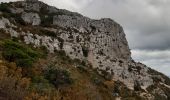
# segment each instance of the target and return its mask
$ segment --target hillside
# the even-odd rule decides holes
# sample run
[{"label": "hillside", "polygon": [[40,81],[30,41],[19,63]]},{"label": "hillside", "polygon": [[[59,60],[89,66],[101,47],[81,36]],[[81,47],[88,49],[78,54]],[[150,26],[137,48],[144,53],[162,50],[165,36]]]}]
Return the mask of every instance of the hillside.
[{"label": "hillside", "polygon": [[170,100],[170,79],[166,76],[152,69],[141,63],[137,63],[131,58],[131,54],[125,34],[121,25],[109,18],[105,18],[98,20],[91,19],[75,12],[71,12],[66,10],[55,8],[37,0],[27,0],[18,2],[2,3],[0,5],[0,100],[75,100],[151,100]]}]

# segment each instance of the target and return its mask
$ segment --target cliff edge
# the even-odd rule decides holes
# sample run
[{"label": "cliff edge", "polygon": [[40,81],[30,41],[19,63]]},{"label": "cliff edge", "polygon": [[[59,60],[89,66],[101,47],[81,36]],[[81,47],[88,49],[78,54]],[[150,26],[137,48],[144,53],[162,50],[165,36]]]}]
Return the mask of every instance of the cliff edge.
[{"label": "cliff edge", "polygon": [[[147,100],[156,100],[157,97],[162,98],[162,100],[170,100],[170,79],[164,75],[150,68],[145,65],[140,63],[136,63],[131,57],[131,53],[126,38],[124,31],[121,25],[109,18],[105,18],[98,20],[91,19],[80,14],[61,9],[55,8],[37,0],[26,0],[6,4],[6,3],[1,4],[0,9],[0,29],[4,31],[6,35],[10,35],[11,38],[16,38],[20,41],[28,45],[32,45],[35,48],[45,47],[48,51],[49,54],[55,54],[56,51],[63,51],[72,59],[78,59],[85,62],[87,64],[91,64],[93,69],[96,69],[99,74],[108,80],[120,81],[129,89],[133,91],[140,91],[139,95]],[[4,37],[1,32],[2,38]]]}]

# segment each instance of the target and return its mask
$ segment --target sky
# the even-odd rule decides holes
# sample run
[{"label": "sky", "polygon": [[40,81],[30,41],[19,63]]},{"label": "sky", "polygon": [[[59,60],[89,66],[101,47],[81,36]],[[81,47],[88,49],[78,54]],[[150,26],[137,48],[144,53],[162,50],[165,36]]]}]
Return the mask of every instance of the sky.
[{"label": "sky", "polygon": [[[133,59],[138,62],[138,61],[143,63],[150,67],[163,73],[169,76],[170,76],[170,5],[170,0],[39,0],[61,9],[65,9],[83,14],[83,15],[94,19],[107,18],[111,18],[123,26],[132,54]],[[15,0],[0,0],[0,2],[13,1],[17,1]]]}]

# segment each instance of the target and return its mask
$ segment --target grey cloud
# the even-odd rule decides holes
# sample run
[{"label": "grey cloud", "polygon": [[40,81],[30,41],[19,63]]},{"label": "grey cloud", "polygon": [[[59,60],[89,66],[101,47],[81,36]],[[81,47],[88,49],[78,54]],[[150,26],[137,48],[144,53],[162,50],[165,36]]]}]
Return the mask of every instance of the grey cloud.
[{"label": "grey cloud", "polygon": [[135,31],[127,31],[127,33],[130,33],[127,36],[130,45],[131,49],[136,49],[151,50],[165,50],[170,48],[170,37],[169,33],[161,33],[149,34],[145,35],[140,33],[141,32]]},{"label": "grey cloud", "polygon": [[[156,2],[155,4],[153,0],[119,0],[121,1],[115,0],[108,0],[106,1],[102,0],[93,0],[93,3],[90,5],[88,5],[84,8],[80,8],[82,9],[82,13],[89,16],[93,18],[110,17],[120,23],[122,24],[125,29],[128,39],[131,48],[134,49],[167,49],[169,48],[170,40],[170,34],[169,36],[170,30],[170,15],[168,11],[170,7],[168,5],[170,4],[169,1],[165,0],[158,0],[154,1]],[[131,31],[135,31],[135,33],[131,33]]]},{"label": "grey cloud", "polygon": [[[13,2],[13,1],[19,1],[19,0],[0,0],[0,2]],[[20,1],[21,1],[21,0]]]},{"label": "grey cloud", "polygon": [[147,51],[149,50],[132,50],[132,57],[137,61],[139,61],[145,64],[154,69],[164,73],[168,76],[170,76],[170,50],[166,50],[162,51],[158,50],[153,51],[151,50]]}]

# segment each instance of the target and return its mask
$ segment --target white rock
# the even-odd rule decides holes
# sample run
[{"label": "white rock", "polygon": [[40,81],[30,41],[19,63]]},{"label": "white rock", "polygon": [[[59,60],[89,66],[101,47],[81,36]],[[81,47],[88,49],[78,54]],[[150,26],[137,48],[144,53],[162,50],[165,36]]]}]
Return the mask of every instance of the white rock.
[{"label": "white rock", "polygon": [[33,12],[27,13],[26,12],[21,14],[23,15],[21,16],[23,20],[27,23],[34,25],[40,25],[41,21],[41,20],[38,14],[36,13],[31,13]]},{"label": "white rock", "polygon": [[9,32],[11,36],[11,37],[15,37],[18,38],[19,37],[19,33],[14,30],[11,28],[10,27]]},{"label": "white rock", "polygon": [[8,19],[7,19],[3,17],[0,19],[0,28],[6,28],[6,25],[10,26],[11,25]]},{"label": "white rock", "polygon": [[24,9],[20,8],[10,8],[11,13],[16,14],[24,12]]}]

